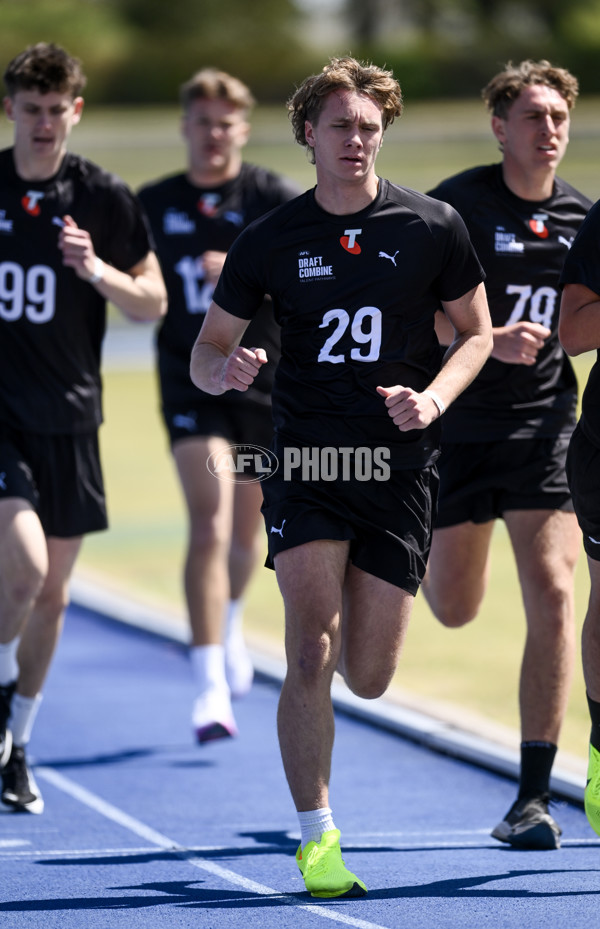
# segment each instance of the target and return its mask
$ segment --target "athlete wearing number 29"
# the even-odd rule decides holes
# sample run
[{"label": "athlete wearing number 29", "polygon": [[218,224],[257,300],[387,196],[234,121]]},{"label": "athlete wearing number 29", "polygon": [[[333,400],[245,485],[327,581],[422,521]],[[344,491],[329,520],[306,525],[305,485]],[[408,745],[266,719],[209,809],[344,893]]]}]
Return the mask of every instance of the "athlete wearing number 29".
[{"label": "athlete wearing number 29", "polygon": [[[447,627],[460,627],[475,617],[488,580],[490,543],[495,519],[504,519],[516,559],[527,623],[519,696],[521,720],[521,775],[517,800],[491,835],[519,848],[558,848],[561,830],[548,812],[550,776],[571,682],[574,653],[574,570],[580,543],[565,472],[566,449],[575,423],[577,385],[571,365],[558,341],[559,275],[571,244],[591,201],[555,175],[568,143],[570,113],[579,89],[572,74],[547,62],[526,61],[497,73],[483,93],[503,156],[501,163],[472,169],[444,181],[431,194],[453,205],[463,217],[486,273],[486,286],[494,330],[494,347],[491,359],[449,412],[443,423],[439,507],[424,591],[436,617]],[[442,341],[452,339],[451,326],[440,317],[438,329]]]},{"label": "athlete wearing number 29", "polygon": [[82,157],[67,152],[68,136],[82,115],[84,78],[79,61],[56,46],[41,43],[26,50],[9,63],[4,76],[7,92],[3,108],[14,126],[14,147],[0,152],[0,763],[4,763],[2,801],[17,811],[41,812],[44,803],[27,764],[25,753],[49,665],[60,634],[70,578],[85,533],[106,528],[107,522],[97,434],[102,417],[100,359],[108,299],[134,320],[156,319],[166,311],[166,293],[156,257],[152,251],[140,204],[121,181]]},{"label": "athlete wearing number 29", "polygon": [[[270,563],[274,567],[285,606],[287,671],[278,710],[279,741],[286,776],[300,821],[301,840],[296,859],[309,893],[319,897],[360,896],[366,885],[344,866],[328,796],[334,732],[330,687],[336,667],[354,692],[371,699],[384,693],[395,671],[412,607],[426,565],[436,493],[440,414],[479,371],[491,348],[491,328],[481,268],[460,217],[451,207],[377,177],[374,167],[385,129],[402,112],[401,90],[391,72],[342,57],[304,81],[288,104],[296,140],[308,149],[316,168],[317,186],[250,225],[233,244],[192,354],[191,379],[206,392],[246,391],[268,358],[262,347],[242,348],[238,343],[268,292],[283,335],[273,389],[274,449],[279,461],[292,460],[295,453],[339,449],[338,479],[332,480],[331,455],[326,476],[279,469],[262,484]],[[357,460],[364,450],[381,451],[387,452],[388,481],[358,475]],[[435,313],[443,308],[453,323],[457,335],[444,355],[435,332]]]}]

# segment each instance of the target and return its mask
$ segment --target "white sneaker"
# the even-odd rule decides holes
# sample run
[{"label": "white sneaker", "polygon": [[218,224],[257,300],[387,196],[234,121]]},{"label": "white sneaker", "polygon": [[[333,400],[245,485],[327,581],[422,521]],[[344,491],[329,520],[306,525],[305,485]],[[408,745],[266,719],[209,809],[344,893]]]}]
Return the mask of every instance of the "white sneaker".
[{"label": "white sneaker", "polygon": [[238,731],[232,711],[229,695],[224,691],[212,689],[199,695],[194,702],[192,717],[192,723],[197,740],[201,744],[223,738],[236,736]]},{"label": "white sneaker", "polygon": [[251,688],[254,675],[254,670],[242,633],[227,637],[224,644],[225,654],[225,674],[232,698],[237,699],[246,696]]}]

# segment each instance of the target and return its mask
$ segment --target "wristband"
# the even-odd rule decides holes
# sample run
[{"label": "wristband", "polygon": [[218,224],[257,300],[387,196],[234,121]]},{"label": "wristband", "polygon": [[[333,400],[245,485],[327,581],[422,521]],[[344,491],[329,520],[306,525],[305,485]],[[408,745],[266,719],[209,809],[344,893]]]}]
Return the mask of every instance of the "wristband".
[{"label": "wristband", "polygon": [[97,255],[95,258],[93,274],[87,279],[89,283],[95,284],[101,281],[104,275],[104,263]]},{"label": "wristband", "polygon": [[437,393],[431,390],[427,389],[422,392],[431,398],[436,406],[441,416],[446,410],[446,407],[442,400]]}]

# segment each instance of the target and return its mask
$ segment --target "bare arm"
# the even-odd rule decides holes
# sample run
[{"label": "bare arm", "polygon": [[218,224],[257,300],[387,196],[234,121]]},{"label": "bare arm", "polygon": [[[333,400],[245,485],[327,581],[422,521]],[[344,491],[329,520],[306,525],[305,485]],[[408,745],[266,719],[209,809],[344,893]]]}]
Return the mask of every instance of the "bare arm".
[{"label": "bare arm", "polygon": [[537,323],[525,321],[493,329],[493,344],[492,357],[505,363],[520,364],[531,366],[536,363],[538,353],[551,333],[551,330]]},{"label": "bare arm", "polygon": [[210,394],[219,395],[231,389],[243,392],[252,384],[261,367],[267,360],[266,354],[262,348],[248,349],[238,345],[250,321],[233,316],[224,310],[213,301],[210,305],[203,324],[192,350],[190,372],[191,380],[197,387]]},{"label": "bare arm", "polygon": [[582,284],[566,284],[563,290],[560,308],[559,325],[559,339],[565,351],[572,356],[578,355],[584,352],[600,348],[600,296]]},{"label": "bare arm", "polygon": [[432,391],[444,407],[448,407],[478,374],[492,350],[492,329],[484,284],[480,284],[476,288],[454,301],[443,302],[444,311],[452,327],[454,337],[444,356],[441,370],[425,391],[421,392],[399,385],[392,387],[377,387],[378,392],[385,397],[389,415],[402,432],[417,428],[424,429],[442,413],[428,391]]},{"label": "bare arm", "polygon": [[[59,246],[63,255],[63,265],[72,268],[81,279],[88,281],[108,300],[115,304],[128,318],[137,321],[150,321],[165,315],[167,306],[167,294],[157,258],[153,252],[149,252],[141,261],[125,272],[103,262],[96,256],[91,238],[87,231],[79,228],[71,217],[65,215],[64,220],[65,224],[59,235]],[[98,281],[90,280],[96,275],[101,275]]]},{"label": "bare arm", "polygon": [[453,342],[455,336],[455,332],[452,325],[444,312],[438,311],[435,315],[435,328],[438,339],[441,345],[448,346]]},{"label": "bare arm", "polygon": [[[515,364],[534,365],[536,361],[538,353],[551,333],[549,329],[537,323],[525,321],[505,326],[493,328],[493,348],[490,356],[502,362]],[[443,345],[450,345],[454,337],[454,331],[451,323],[444,313],[438,312],[436,316],[435,326],[439,341]]]}]

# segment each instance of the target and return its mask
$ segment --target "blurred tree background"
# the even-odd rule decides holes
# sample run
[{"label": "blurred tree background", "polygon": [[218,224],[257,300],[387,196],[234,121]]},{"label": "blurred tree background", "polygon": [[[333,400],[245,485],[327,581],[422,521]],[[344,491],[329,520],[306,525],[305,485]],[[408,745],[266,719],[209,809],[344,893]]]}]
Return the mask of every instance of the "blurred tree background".
[{"label": "blurred tree background", "polygon": [[280,102],[306,74],[318,70],[330,55],[350,53],[393,69],[410,99],[473,96],[506,61],[544,57],[575,72],[584,94],[600,93],[600,0],[441,0],[204,0],[0,0],[0,53],[5,63],[27,45],[41,40],[57,42],[82,59],[90,82],[85,96],[94,103],[173,103],[179,86],[195,70],[208,63],[234,72],[249,84],[261,103]]}]

